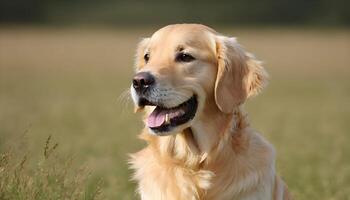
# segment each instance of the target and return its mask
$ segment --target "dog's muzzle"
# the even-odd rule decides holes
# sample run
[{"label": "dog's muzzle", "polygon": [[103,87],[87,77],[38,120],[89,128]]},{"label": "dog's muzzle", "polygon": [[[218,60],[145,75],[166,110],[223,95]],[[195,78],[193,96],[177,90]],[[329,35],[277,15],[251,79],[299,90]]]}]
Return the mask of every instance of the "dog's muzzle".
[{"label": "dog's muzzle", "polygon": [[156,98],[150,98],[150,95],[154,89],[156,82],[155,77],[151,73],[147,72],[138,72],[134,77],[132,82],[132,86],[136,94],[137,98],[134,98],[136,104],[140,107],[150,106],[154,106],[154,110],[148,115],[146,122],[146,126],[156,133],[168,132],[180,125],[184,124],[192,120],[195,116],[197,109],[198,105],[197,96],[193,95],[186,100],[179,104],[175,106],[170,107],[165,105],[164,99]]}]

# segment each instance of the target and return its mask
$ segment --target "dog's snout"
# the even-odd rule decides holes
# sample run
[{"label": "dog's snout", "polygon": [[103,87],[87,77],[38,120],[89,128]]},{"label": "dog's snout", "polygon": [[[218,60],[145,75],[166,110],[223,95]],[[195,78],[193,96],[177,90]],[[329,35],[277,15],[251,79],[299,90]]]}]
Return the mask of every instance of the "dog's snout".
[{"label": "dog's snout", "polygon": [[144,91],[155,83],[155,79],[153,75],[148,72],[140,72],[136,74],[133,79],[133,85],[134,89],[138,92],[142,92]]}]

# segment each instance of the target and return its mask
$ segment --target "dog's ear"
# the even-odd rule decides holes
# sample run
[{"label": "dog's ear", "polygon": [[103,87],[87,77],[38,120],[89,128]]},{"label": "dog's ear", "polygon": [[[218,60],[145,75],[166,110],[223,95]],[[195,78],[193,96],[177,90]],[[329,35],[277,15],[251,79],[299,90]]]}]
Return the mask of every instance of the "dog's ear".
[{"label": "dog's ear", "polygon": [[218,63],[217,75],[215,85],[215,100],[218,107],[223,113],[232,113],[236,107],[245,102],[248,97],[257,95],[264,87],[267,82],[267,74],[262,66],[260,61],[256,60],[252,55],[244,51],[242,47],[237,43],[236,39],[223,36],[217,36],[216,43],[216,48]]},{"label": "dog's ear", "polygon": [[143,38],[139,43],[137,47],[137,49],[135,57],[135,66],[136,70],[138,70],[143,66],[146,64],[144,59],[144,55],[146,52],[146,48],[150,40],[150,38]]}]

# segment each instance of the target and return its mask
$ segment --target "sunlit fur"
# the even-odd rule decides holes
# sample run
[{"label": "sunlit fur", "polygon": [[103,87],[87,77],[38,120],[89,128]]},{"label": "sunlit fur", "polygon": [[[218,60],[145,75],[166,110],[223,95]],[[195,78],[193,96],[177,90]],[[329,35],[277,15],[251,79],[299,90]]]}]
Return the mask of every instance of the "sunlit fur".
[{"label": "sunlit fur", "polygon": [[[158,91],[163,91],[168,98],[160,100],[166,105],[172,106],[181,103],[193,95],[197,95],[199,106],[195,118],[191,121],[162,136],[153,135],[149,128],[144,128],[140,137],[149,143],[146,148],[132,155],[131,165],[135,172],[133,177],[138,183],[138,191],[142,200],[266,200],[271,199],[275,200],[290,199],[287,189],[282,180],[275,173],[275,152],[272,146],[255,131],[250,127],[246,114],[243,110],[243,104],[249,97],[257,95],[267,83],[267,74],[261,64],[250,54],[245,52],[235,39],[220,35],[206,26],[194,24],[169,25],[155,32],[151,38],[143,39],[138,48],[136,58],[136,72],[143,71],[150,71],[156,78]],[[175,54],[179,47],[194,56],[196,60],[188,63],[180,63],[175,61]],[[150,60],[146,63],[143,59],[145,52],[150,53]],[[146,107],[145,116],[149,115],[151,108]],[[134,101],[137,101],[137,94],[132,91]]]}]

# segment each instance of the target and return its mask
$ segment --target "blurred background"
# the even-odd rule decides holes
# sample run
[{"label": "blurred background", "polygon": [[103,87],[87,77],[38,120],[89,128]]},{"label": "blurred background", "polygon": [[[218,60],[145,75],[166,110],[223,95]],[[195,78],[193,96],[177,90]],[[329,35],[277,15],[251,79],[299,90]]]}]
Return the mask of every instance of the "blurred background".
[{"label": "blurred background", "polygon": [[350,23],[349,0],[301,0],[289,1],[285,0],[187,1],[154,0],[150,1],[93,0],[44,0],[0,0],[0,199],[138,199],[127,162],[129,153],[135,152],[146,145],[136,137],[142,127],[140,116],[133,113],[133,107],[127,92],[133,72],[134,49],[142,37],[150,36],[156,30],[170,23],[200,23],[208,25],[223,34],[238,37],[238,41],[264,63],[270,75],[270,84],[261,95],[248,101],[246,105],[252,125],[277,148],[277,167],[296,199],[349,199],[350,193],[350,100]]}]

